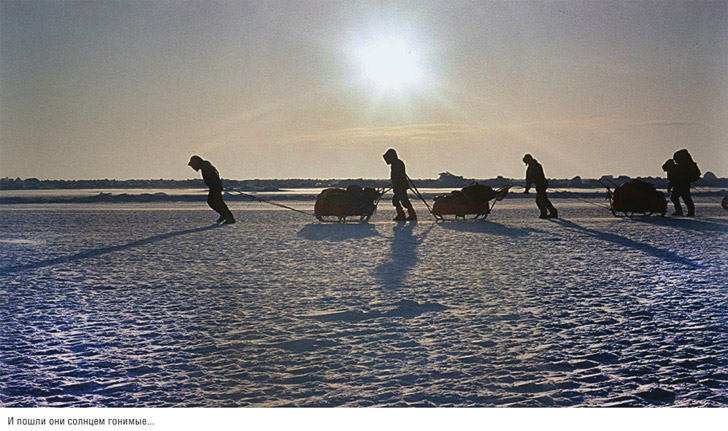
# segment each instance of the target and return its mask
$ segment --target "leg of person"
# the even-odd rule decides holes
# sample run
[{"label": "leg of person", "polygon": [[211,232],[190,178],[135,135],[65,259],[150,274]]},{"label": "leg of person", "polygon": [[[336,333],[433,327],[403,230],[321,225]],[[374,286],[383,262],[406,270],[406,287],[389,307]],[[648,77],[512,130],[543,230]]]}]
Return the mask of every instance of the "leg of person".
[{"label": "leg of person", "polygon": [[221,198],[220,203],[220,209],[225,218],[224,219],[222,223],[225,224],[232,224],[236,223],[236,221],[232,213],[227,206],[223,200]]},{"label": "leg of person", "polygon": [[671,215],[676,216],[682,216],[683,214],[682,207],[680,203],[680,198],[681,194],[680,191],[680,187],[676,186],[674,187],[673,188],[672,193],[670,199],[674,206],[675,210],[673,214]]},{"label": "leg of person", "polygon": [[[402,189],[394,189],[394,195],[392,199],[392,203],[396,210],[396,217],[392,220],[397,221],[402,221],[407,220],[403,210],[402,205]],[[405,200],[406,198],[406,188],[404,191]]]},{"label": "leg of person", "polygon": [[558,212],[552,204],[548,198],[546,192],[546,187],[543,188],[537,187],[537,199],[540,199],[542,206],[538,206],[541,210],[542,216],[544,212],[544,207],[548,211],[547,218],[558,218]]},{"label": "leg of person", "polygon": [[[545,203],[548,210],[549,211],[548,218],[558,218],[558,212],[547,197]],[[545,196],[545,191],[544,194]]]},{"label": "leg of person", "polygon": [[222,198],[222,191],[211,191],[208,197],[208,203],[212,209],[216,211],[220,216],[217,221],[217,223],[231,224],[236,222],[235,221],[234,217]]},{"label": "leg of person", "polygon": [[695,215],[695,206],[691,196],[689,185],[684,192],[682,196],[687,209],[687,211],[686,216],[690,217],[694,217]]},{"label": "leg of person", "polygon": [[413,221],[417,220],[416,213],[407,195],[406,188],[402,193],[401,191],[400,200],[401,204],[407,209],[408,216],[405,219],[409,221]]},{"label": "leg of person", "polygon": [[413,206],[409,205],[411,206],[407,208],[408,215],[407,218],[408,221],[415,221],[417,220],[417,216]]},{"label": "leg of person", "polygon": [[221,199],[221,192],[213,190],[210,190],[207,199],[208,206],[212,209],[219,214],[219,218],[217,219],[216,223],[221,223],[226,217],[221,213],[217,204],[218,199],[222,200]]},{"label": "leg of person", "polygon": [[537,190],[536,198],[536,202],[538,209],[539,207],[540,213],[539,218],[548,218],[548,200],[546,194],[544,190]]}]

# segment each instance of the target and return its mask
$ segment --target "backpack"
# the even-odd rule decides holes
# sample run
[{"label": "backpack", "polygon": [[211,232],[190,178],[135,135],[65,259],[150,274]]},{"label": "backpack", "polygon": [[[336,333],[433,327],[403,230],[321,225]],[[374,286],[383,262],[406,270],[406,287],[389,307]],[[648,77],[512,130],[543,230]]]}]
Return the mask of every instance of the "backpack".
[{"label": "backpack", "polygon": [[701,178],[701,172],[699,168],[695,162],[692,162],[689,166],[689,173],[688,178],[691,183],[697,181]]},{"label": "backpack", "polygon": [[681,149],[673,154],[673,159],[678,165],[681,164],[688,164],[692,162],[693,162],[693,160],[690,154],[687,149]]},{"label": "backpack", "polygon": [[682,149],[674,153],[673,159],[677,164],[679,169],[684,175],[686,179],[690,182],[694,182],[699,180],[701,176],[701,172],[697,165],[693,160],[687,149]]}]

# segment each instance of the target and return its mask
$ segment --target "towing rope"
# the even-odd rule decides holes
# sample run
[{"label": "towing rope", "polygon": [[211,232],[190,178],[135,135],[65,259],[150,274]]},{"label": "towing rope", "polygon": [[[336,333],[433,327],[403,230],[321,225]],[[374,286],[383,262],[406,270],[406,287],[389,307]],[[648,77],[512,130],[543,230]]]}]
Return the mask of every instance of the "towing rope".
[{"label": "towing rope", "polygon": [[[226,191],[230,192],[235,193],[249,197],[254,200],[287,209],[306,215],[316,217],[317,219],[319,218],[316,214],[301,210],[269,200],[261,198],[261,197],[247,193],[237,189],[231,188],[227,188]],[[391,187],[391,185],[381,190],[380,195],[373,203],[376,211],[376,208],[381,198]],[[363,205],[355,209],[357,211],[367,205]]]},{"label": "towing rope", "polygon": [[707,190],[698,186],[693,186],[696,190],[702,193],[706,194],[706,196],[705,197],[712,202],[722,204],[722,202],[713,198],[713,197],[708,194],[713,193],[715,193]]},{"label": "towing rope", "polygon": [[312,213],[301,210],[261,198],[261,197],[246,193],[236,189],[226,189],[226,191],[240,194],[249,197],[254,200],[276,206],[291,210],[300,213],[307,215],[316,217],[316,215]]},{"label": "towing rope", "polygon": [[[552,188],[551,190],[554,192],[566,194],[573,195],[573,197],[586,203],[605,209],[611,209],[611,206],[606,204],[593,202],[584,198],[581,197],[577,194],[573,192],[567,191],[565,190]],[[611,193],[611,191],[608,187],[608,193]]]}]

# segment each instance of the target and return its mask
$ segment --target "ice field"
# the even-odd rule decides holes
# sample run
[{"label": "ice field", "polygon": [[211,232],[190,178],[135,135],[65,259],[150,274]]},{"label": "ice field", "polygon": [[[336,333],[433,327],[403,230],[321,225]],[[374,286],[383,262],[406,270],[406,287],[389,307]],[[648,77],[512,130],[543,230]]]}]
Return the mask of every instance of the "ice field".
[{"label": "ice field", "polygon": [[[3,205],[0,214],[0,407],[64,406],[187,407],[258,406],[728,406],[728,213],[717,203],[697,197],[697,218],[646,217],[616,218],[603,208],[574,199],[553,199],[562,219],[539,220],[533,197],[500,201],[486,222],[434,222],[419,201],[417,223],[393,223],[393,209],[385,198],[370,223],[324,224],[304,215],[259,203],[231,203],[237,225],[213,226],[216,215],[201,203]],[[310,211],[314,202],[286,203]]]}]

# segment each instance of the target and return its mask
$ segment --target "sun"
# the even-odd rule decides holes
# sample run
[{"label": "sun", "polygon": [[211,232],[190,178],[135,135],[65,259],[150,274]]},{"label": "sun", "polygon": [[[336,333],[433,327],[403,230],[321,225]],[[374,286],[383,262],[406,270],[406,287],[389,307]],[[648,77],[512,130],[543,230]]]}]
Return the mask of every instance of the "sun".
[{"label": "sun", "polygon": [[423,73],[419,58],[416,50],[404,40],[399,38],[378,39],[360,47],[356,52],[356,57],[364,79],[381,90],[400,91],[406,88],[415,86],[422,82]]}]

